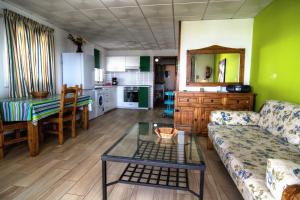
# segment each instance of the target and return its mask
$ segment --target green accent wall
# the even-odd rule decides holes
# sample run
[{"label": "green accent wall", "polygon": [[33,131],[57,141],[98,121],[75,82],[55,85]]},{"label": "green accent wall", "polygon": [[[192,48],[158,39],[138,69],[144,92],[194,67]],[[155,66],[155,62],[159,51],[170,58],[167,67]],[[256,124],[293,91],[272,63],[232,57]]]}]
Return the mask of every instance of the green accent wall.
[{"label": "green accent wall", "polygon": [[300,104],[300,57],[298,57],[300,52],[300,0],[274,0],[271,4],[257,15],[254,20],[253,44],[252,51],[251,77],[250,82],[256,94],[256,110],[258,110],[265,101],[265,100],[272,99],[292,102]]},{"label": "green accent wall", "polygon": [[238,54],[232,53],[228,53],[226,54],[216,54],[215,59],[214,78],[214,82],[218,82],[219,68],[219,62],[224,59],[226,59],[226,67],[225,78],[225,82],[239,82],[239,73],[240,59],[240,55]]}]

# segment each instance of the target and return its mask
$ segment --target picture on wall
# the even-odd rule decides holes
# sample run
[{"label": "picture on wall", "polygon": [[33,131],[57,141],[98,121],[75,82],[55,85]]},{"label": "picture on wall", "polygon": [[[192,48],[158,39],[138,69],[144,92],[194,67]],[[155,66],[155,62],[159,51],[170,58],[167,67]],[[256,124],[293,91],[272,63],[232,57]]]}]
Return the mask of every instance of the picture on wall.
[{"label": "picture on wall", "polygon": [[220,61],[219,64],[219,71],[218,82],[220,82],[224,83],[225,81],[226,64],[226,59],[224,59]]}]

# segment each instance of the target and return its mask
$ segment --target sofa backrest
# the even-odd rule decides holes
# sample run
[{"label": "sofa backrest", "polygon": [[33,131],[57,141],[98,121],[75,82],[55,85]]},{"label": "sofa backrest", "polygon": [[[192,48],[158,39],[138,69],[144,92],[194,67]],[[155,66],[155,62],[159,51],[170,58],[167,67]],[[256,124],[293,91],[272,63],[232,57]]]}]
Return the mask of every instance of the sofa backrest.
[{"label": "sofa backrest", "polygon": [[259,125],[261,128],[265,129],[275,135],[277,135],[285,138],[288,142],[296,145],[300,145],[300,105],[293,104],[291,103],[272,100],[268,100],[264,105],[260,112],[260,116]]}]

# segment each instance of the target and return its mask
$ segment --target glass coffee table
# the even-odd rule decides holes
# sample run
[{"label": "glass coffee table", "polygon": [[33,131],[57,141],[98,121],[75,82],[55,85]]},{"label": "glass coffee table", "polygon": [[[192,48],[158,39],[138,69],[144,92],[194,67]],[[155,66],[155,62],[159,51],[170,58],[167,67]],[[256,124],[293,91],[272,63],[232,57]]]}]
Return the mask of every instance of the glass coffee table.
[{"label": "glass coffee table", "polygon": [[[138,122],[131,129],[114,144],[101,156],[102,162],[102,182],[103,200],[107,200],[107,187],[119,183],[131,184],[163,188],[188,191],[195,195],[201,200],[203,199],[204,183],[204,175],[206,166],[195,135],[185,133],[179,130],[178,134],[171,139],[160,139],[154,131],[154,129],[158,127],[173,127],[173,124],[164,124],[148,122]],[[107,182],[107,161],[125,163],[126,167],[119,179],[111,182]],[[189,186],[189,177],[188,170],[200,170],[200,184],[199,193],[192,190]]]}]

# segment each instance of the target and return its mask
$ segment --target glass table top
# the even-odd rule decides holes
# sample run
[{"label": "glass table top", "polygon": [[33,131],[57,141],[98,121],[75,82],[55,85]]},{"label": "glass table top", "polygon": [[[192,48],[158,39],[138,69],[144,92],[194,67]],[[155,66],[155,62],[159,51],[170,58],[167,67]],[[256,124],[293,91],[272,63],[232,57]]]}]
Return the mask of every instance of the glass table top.
[{"label": "glass table top", "polygon": [[166,124],[147,122],[139,122],[134,125],[131,129],[102,155],[102,160],[125,161],[135,161],[154,162],[167,163],[175,165],[203,166],[205,165],[203,158],[202,153],[199,148],[199,145],[197,141],[197,136],[190,134],[184,133],[184,131],[178,131],[177,135],[170,139],[162,139],[158,137],[154,130],[158,127],[173,127],[173,124]]}]

